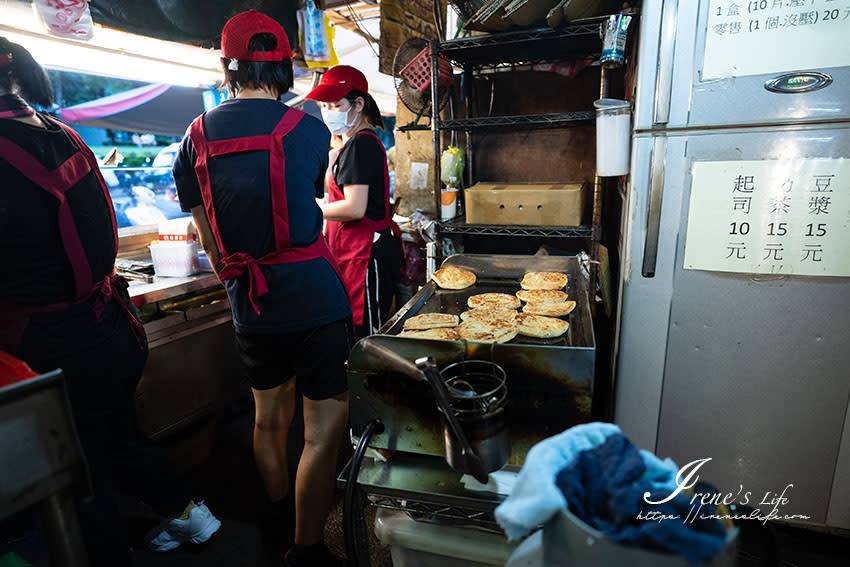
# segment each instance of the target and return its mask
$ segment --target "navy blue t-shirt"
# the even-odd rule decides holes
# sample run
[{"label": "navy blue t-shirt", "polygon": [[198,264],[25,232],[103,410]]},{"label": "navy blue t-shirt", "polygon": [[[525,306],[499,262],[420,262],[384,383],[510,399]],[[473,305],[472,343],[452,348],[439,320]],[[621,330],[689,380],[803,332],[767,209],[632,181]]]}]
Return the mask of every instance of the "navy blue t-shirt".
[{"label": "navy blue t-shirt", "polygon": [[[13,303],[35,305],[56,303],[74,298],[76,294],[74,275],[63,245],[57,218],[58,200],[27,178],[4,157],[0,157],[0,239],[3,243],[3,260],[0,264],[0,298]],[[116,254],[110,208],[95,173],[91,171],[65,193],[91,272],[92,282],[97,283],[112,271]],[[54,170],[78,151],[76,145],[58,124],[45,122],[46,129],[13,120],[0,120],[0,135],[23,148],[48,170]]]},{"label": "navy blue t-shirt", "polygon": [[[350,304],[343,285],[330,264],[323,257],[308,261],[260,266],[268,282],[269,292],[256,300],[262,314],[256,314],[248,298],[249,283],[247,275],[225,282],[237,331],[246,334],[284,333],[316,327],[351,316]],[[208,160],[208,164],[214,209],[223,245],[228,253],[243,252],[259,258],[275,250],[270,189],[268,151],[248,151],[214,157]],[[283,140],[286,192],[290,239],[293,246],[306,246],[321,238],[322,214],[314,198],[324,195],[324,176],[328,163],[330,134],[326,126],[314,117],[306,115]],[[204,115],[204,128],[208,141],[270,134],[289,108],[283,103],[265,99],[230,99]],[[195,170],[196,153],[188,134],[184,139],[174,164],[173,171],[182,210],[187,211],[203,203]]]},{"label": "navy blue t-shirt", "polygon": [[[3,260],[0,264],[0,300],[23,305],[44,305],[73,300],[77,294],[73,270],[64,247],[58,223],[59,200],[25,177],[11,162],[9,156],[0,156],[0,240],[3,244]],[[97,295],[62,310],[33,314],[16,354],[35,367],[46,357],[54,361],[101,343],[121,332],[129,332],[124,311],[115,300],[107,302],[99,318],[95,318],[93,310]],[[99,282],[112,272],[116,254],[110,203],[105,196],[95,173],[89,172],[64,193],[90,269],[93,284]],[[59,125],[43,117],[45,129],[14,120],[0,120],[0,136],[20,146],[48,170],[54,170],[78,151],[77,145]],[[125,289],[118,292],[122,302],[129,305],[129,297]]]}]

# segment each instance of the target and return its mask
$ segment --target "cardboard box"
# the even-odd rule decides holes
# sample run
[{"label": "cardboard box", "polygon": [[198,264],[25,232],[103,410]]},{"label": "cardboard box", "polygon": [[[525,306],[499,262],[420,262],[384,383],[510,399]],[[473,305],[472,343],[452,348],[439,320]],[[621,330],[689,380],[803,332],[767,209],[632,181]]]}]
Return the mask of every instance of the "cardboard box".
[{"label": "cardboard box", "polygon": [[480,182],[465,190],[466,222],[472,224],[543,226],[578,226],[582,224],[582,217],[589,189],[588,184],[527,184]]}]

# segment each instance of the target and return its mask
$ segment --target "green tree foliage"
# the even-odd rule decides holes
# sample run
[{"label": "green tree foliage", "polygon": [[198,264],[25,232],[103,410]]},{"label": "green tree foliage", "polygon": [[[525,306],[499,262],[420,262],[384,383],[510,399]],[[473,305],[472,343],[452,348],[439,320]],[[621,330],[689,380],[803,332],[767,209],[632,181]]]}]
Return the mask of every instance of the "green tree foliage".
[{"label": "green tree foliage", "polygon": [[48,69],[48,75],[53,85],[56,104],[61,107],[71,106],[121,92],[147,84],[143,82],[71,72]]}]

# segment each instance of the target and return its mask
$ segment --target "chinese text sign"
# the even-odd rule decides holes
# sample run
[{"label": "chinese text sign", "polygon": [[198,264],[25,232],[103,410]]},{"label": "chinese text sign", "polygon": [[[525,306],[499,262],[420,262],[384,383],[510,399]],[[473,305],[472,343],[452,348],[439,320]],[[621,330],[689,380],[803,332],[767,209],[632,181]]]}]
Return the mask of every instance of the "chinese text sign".
[{"label": "chinese text sign", "polygon": [[850,49],[847,42],[847,31],[850,24],[850,0],[711,0],[708,14],[702,80],[730,77],[838,67],[850,65]]},{"label": "chinese text sign", "polygon": [[850,276],[850,159],[795,159],[779,161],[743,161],[697,162],[693,163],[691,192],[683,268],[690,269],[763,274],[785,274],[831,276]]}]

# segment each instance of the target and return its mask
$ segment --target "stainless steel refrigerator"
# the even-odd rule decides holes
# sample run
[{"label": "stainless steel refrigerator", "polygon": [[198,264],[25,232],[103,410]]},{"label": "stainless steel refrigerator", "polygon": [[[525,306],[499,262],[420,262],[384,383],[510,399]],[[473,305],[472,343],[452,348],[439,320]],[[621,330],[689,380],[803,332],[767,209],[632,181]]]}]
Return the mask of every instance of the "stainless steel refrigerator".
[{"label": "stainless steel refrigerator", "polygon": [[641,8],[631,160],[620,242],[622,262],[617,342],[615,420],[636,444],[683,464],[710,457],[698,474],[724,494],[735,493],[734,502],[769,510],[769,498],[785,491],[777,510],[781,520],[850,528],[850,131],[850,49],[845,38],[850,20],[850,0],[644,0]]}]

